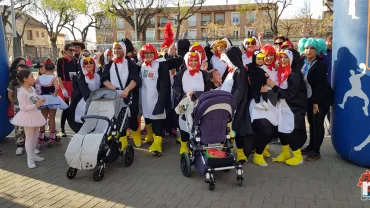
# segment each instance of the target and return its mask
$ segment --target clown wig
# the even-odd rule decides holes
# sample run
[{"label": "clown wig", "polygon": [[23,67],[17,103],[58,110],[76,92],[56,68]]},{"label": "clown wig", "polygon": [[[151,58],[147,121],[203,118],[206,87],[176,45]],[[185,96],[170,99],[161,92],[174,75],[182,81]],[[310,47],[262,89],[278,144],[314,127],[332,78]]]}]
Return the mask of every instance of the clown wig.
[{"label": "clown wig", "polygon": [[154,54],[153,60],[154,60],[158,59],[159,55],[158,52],[153,44],[149,43],[146,44],[141,48],[140,53],[139,52],[141,58],[146,62],[144,63],[148,66],[151,66],[151,62],[153,61],[146,61],[145,59],[145,55],[144,57],[145,52],[153,52]]},{"label": "clown wig", "polygon": [[213,50],[214,52],[218,52],[218,51],[217,47],[221,45],[225,47],[225,49],[226,49],[228,45],[226,41],[227,40],[217,40],[215,45],[213,46]]},{"label": "clown wig", "polygon": [[298,45],[298,49],[301,54],[303,54],[306,47],[311,46],[316,49],[316,54],[321,54],[325,55],[327,50],[327,46],[324,39],[318,38],[301,38]]},{"label": "clown wig", "polygon": [[263,54],[265,54],[267,57],[269,54],[273,54],[275,55],[275,59],[274,62],[275,62],[277,58],[276,54],[276,50],[275,49],[272,45],[267,44],[263,46],[261,50]]}]

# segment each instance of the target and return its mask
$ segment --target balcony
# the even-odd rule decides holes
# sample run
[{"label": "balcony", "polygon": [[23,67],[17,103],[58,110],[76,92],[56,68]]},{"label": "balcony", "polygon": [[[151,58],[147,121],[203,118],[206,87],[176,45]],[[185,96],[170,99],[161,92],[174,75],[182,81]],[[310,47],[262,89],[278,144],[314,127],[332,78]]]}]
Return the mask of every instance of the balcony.
[{"label": "balcony", "polygon": [[216,22],[215,23],[219,25],[224,25],[225,23],[225,21],[223,20],[216,20]]}]

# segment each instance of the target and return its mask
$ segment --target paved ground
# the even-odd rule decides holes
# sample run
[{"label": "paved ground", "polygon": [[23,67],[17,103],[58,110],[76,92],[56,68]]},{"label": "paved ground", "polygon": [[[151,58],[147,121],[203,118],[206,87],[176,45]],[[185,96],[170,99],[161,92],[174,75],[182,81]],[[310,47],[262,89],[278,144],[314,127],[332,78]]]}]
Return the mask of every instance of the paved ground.
[{"label": "paved ground", "polygon": [[[121,160],[109,165],[103,181],[95,183],[92,178],[93,171],[80,171],[74,180],[66,179],[66,172],[68,168],[64,155],[69,139],[64,139],[60,147],[42,149],[41,156],[45,157],[45,161],[38,164],[37,168],[32,170],[28,169],[26,163],[26,156],[15,156],[14,139],[10,137],[0,142],[0,149],[4,152],[0,157],[0,207],[123,207],[210,207],[215,208],[219,207],[286,208],[294,207],[305,208],[320,207],[325,208],[370,207],[370,202],[361,202],[360,197],[360,189],[356,185],[361,174],[365,169],[351,164],[341,159],[334,151],[329,138],[325,139],[322,149],[322,159],[316,162],[306,163],[298,167],[289,167],[284,164],[277,164],[268,159],[269,167],[258,167],[249,161],[244,167],[245,182],[243,187],[237,187],[235,172],[222,172],[216,173],[216,191],[210,192],[202,177],[193,170],[193,175],[190,179],[182,176],[179,163],[178,148],[173,137],[165,139],[163,147],[165,152],[164,156],[157,158],[147,152],[148,145],[144,144],[142,148],[135,150],[135,160],[131,167],[125,168]],[[277,155],[279,151],[279,145],[272,145],[272,154]]]}]

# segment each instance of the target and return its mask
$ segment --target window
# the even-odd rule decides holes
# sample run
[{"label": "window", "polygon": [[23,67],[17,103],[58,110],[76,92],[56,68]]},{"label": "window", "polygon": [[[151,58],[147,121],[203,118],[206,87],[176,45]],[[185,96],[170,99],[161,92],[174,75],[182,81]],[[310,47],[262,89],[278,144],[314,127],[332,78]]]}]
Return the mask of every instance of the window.
[{"label": "window", "polygon": [[204,25],[208,22],[211,22],[211,14],[202,14],[201,24]]},{"label": "window", "polygon": [[159,39],[161,40],[165,39],[164,38],[163,30],[160,30],[159,33]]},{"label": "window", "polygon": [[147,41],[151,41],[155,40],[155,29],[147,29],[146,32],[146,39]]},{"label": "window", "polygon": [[196,15],[194,15],[190,17],[188,19],[188,26],[196,26]]},{"label": "window", "polygon": [[45,38],[45,35],[43,31],[41,34],[42,39],[43,38]]},{"label": "window", "polygon": [[150,23],[151,25],[155,25],[155,18],[153,17],[150,18]]},{"label": "window", "polygon": [[189,29],[188,32],[188,38],[193,40],[197,38],[197,33],[196,29]]},{"label": "window", "polygon": [[215,16],[215,22],[221,24],[223,24],[225,21],[225,14],[223,13],[216,13]]},{"label": "window", "polygon": [[246,13],[246,18],[247,22],[255,22],[256,15],[254,11],[250,11]]},{"label": "window", "polygon": [[235,39],[240,38],[240,30],[238,29],[234,29],[233,32],[233,38],[237,38]]},{"label": "window", "polygon": [[176,19],[177,19],[177,14],[175,14],[171,15],[171,16],[173,20],[171,21],[173,26],[177,26],[178,23]]},{"label": "window", "polygon": [[27,30],[27,40],[33,40],[32,34],[32,30]]},{"label": "window", "polygon": [[120,40],[125,38],[125,32],[117,32],[117,40]]},{"label": "window", "polygon": [[232,12],[231,14],[232,24],[240,24],[240,13],[238,12]]},{"label": "window", "polygon": [[124,19],[122,18],[118,18],[116,19],[117,27],[118,28],[124,28]]},{"label": "window", "polygon": [[39,31],[36,31],[36,36],[38,39],[39,35]]},{"label": "window", "polygon": [[163,17],[161,17],[160,20],[160,26],[163,27],[165,26],[168,20],[167,18]]},{"label": "window", "polygon": [[245,29],[245,33],[246,37],[251,37],[249,36],[255,35],[255,28],[246,27]]}]

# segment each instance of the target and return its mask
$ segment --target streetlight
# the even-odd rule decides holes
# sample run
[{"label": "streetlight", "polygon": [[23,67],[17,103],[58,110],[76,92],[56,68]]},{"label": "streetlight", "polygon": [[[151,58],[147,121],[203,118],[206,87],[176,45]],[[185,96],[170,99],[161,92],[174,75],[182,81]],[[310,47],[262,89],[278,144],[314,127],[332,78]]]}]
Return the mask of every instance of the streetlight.
[{"label": "streetlight", "polygon": [[21,55],[21,53],[19,49],[18,36],[17,38],[16,26],[15,13],[14,4],[14,0],[11,0],[11,12],[12,22],[13,44],[13,57],[17,57]]},{"label": "streetlight", "polygon": [[[135,40],[137,44],[138,39],[137,34],[137,18],[136,7],[136,3],[135,1],[137,0],[133,0],[134,16],[134,27],[135,33],[134,31],[135,35]],[[125,1],[126,4],[130,3],[132,3],[128,0]]]}]

